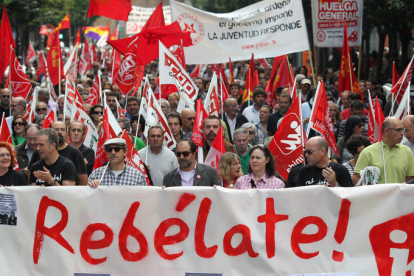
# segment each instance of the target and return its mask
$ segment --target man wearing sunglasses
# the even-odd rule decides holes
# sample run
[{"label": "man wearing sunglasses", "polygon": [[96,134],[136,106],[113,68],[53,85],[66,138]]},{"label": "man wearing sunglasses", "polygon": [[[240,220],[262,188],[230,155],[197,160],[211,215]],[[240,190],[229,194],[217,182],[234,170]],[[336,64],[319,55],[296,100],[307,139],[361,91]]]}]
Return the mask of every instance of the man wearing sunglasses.
[{"label": "man wearing sunglasses", "polygon": [[195,162],[197,145],[191,140],[182,139],[177,142],[176,150],[175,154],[176,154],[179,165],[179,167],[171,171],[164,176],[163,182],[163,186],[167,187],[176,186],[208,186],[221,185],[217,171],[213,167]]},{"label": "man wearing sunglasses", "polygon": [[323,137],[313,137],[308,140],[305,146],[304,154],[307,164],[299,169],[299,176],[296,183],[297,186],[320,185],[331,187],[352,187],[353,185],[347,169],[343,165],[331,161],[327,156],[328,148],[328,144]]},{"label": "man wearing sunglasses", "polygon": [[125,158],[127,153],[127,149],[126,140],[119,138],[110,139],[104,143],[105,152],[108,160],[108,164],[97,169],[93,171],[89,177],[88,184],[91,188],[96,188],[100,185],[117,185],[115,186],[124,185],[135,186],[139,185],[142,186],[146,184],[145,176],[138,170],[129,166],[125,161]]},{"label": "man wearing sunglasses", "polygon": [[360,171],[369,166],[374,166],[380,168],[380,177],[377,184],[392,183],[402,183],[414,179],[414,158],[412,152],[408,147],[401,144],[404,133],[403,123],[397,118],[393,117],[387,117],[382,124],[382,131],[383,135],[382,140],[365,148],[360,154],[356,164],[352,180],[355,186],[360,179]]}]

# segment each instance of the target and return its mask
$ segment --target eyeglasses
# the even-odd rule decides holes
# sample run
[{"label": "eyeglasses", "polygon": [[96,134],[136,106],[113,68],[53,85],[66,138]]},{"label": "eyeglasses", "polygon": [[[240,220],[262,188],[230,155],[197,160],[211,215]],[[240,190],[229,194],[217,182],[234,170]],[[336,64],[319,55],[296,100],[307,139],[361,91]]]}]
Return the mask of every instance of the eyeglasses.
[{"label": "eyeglasses", "polygon": [[9,154],[0,154],[0,158],[2,159],[6,158],[10,158],[12,156]]},{"label": "eyeglasses", "polygon": [[404,128],[389,128],[387,129],[394,130],[397,132],[400,132],[404,131]]},{"label": "eyeglasses", "polygon": [[364,127],[366,126],[362,123],[358,125],[359,128]]},{"label": "eyeglasses", "polygon": [[103,111],[94,111],[93,114],[103,114]]},{"label": "eyeglasses", "polygon": [[13,123],[13,126],[18,126],[18,125],[22,126],[26,125],[22,122],[17,122]]},{"label": "eyeglasses", "polygon": [[304,154],[308,154],[309,155],[314,154],[312,153],[318,150],[304,150]]},{"label": "eyeglasses", "polygon": [[251,134],[255,134],[255,132],[253,131],[248,131],[248,134],[253,135]]},{"label": "eyeglasses", "polygon": [[38,112],[41,111],[45,111],[48,109],[46,108],[39,108],[35,110]]},{"label": "eyeglasses", "polygon": [[10,98],[10,95],[2,95],[3,98]]},{"label": "eyeglasses", "polygon": [[191,152],[188,151],[180,152],[177,151],[176,154],[177,157],[180,157],[182,154],[184,157],[188,157],[189,156]]},{"label": "eyeglasses", "polygon": [[116,151],[114,152],[118,152],[123,148],[119,147],[108,147],[104,149],[106,150],[105,151],[109,153],[113,152],[111,151],[114,150]]},{"label": "eyeglasses", "polygon": [[33,138],[26,137],[25,140],[27,142],[36,142],[36,138],[37,137]]}]

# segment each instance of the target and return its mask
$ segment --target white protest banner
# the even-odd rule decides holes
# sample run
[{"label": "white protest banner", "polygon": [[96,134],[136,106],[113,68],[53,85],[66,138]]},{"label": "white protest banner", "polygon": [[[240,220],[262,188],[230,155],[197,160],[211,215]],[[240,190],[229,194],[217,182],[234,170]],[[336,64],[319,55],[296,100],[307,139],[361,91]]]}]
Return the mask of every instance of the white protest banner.
[{"label": "white protest banner", "polygon": [[348,36],[349,46],[352,47],[361,45],[362,41],[363,0],[345,0],[341,1],[333,0],[311,0],[312,10],[313,40],[316,47],[342,47],[343,43],[343,36],[345,23],[347,23],[349,38]]},{"label": "white protest banner", "polygon": [[[132,6],[132,9],[128,17],[128,21],[126,23],[126,33],[127,35],[131,35],[139,33],[142,29],[146,23],[149,18],[152,14],[156,8],[148,8],[137,6]],[[163,6],[163,11],[165,23],[167,25],[171,24],[171,11],[170,6]]]},{"label": "white protest banner", "polygon": [[170,0],[172,21],[178,21],[183,31],[190,31],[194,46],[185,48],[185,56],[187,64],[207,64],[228,62],[229,56],[233,61],[250,59],[253,52],[256,59],[279,56],[295,52],[305,51],[309,49],[308,38],[302,4],[301,0],[265,0],[243,8],[230,13],[218,14],[203,11],[172,0]]},{"label": "white protest banner", "polygon": [[[406,184],[385,184],[352,188],[331,188],[315,186],[277,190],[249,190],[245,191],[210,187],[178,187],[174,188],[121,186],[91,188],[87,187],[0,187],[0,194],[14,195],[16,208],[0,208],[3,221],[8,221],[12,210],[16,210],[15,225],[0,225],[0,253],[1,257],[0,275],[63,276],[72,276],[76,273],[92,273],[127,276],[168,275],[183,275],[187,272],[210,273],[220,273],[226,276],[255,275],[355,275],[402,276],[413,270],[414,234],[414,187]],[[13,197],[0,196],[0,207],[8,203]]]}]

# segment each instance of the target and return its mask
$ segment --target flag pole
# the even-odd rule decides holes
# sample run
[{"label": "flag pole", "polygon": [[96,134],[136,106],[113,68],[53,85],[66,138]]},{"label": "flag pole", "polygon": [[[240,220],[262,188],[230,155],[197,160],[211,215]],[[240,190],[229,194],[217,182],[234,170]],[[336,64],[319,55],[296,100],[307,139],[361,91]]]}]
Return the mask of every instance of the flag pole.
[{"label": "flag pole", "polygon": [[59,81],[58,83],[59,87],[58,86],[59,97],[61,94],[61,65],[60,58],[62,57],[59,57],[58,59],[58,63],[59,77]]},{"label": "flag pole", "polygon": [[[317,65],[317,52],[315,44],[313,47],[314,49],[314,53],[315,65],[315,69],[314,73],[315,77],[315,83],[316,85],[317,74],[318,76]],[[312,62],[311,60],[311,65],[312,67]],[[310,59],[312,60],[312,57]]]},{"label": "flag pole", "polygon": [[361,64],[362,56],[362,47],[360,44],[359,48],[359,52],[358,67],[358,83],[360,79]]},{"label": "flag pole", "polygon": [[314,85],[316,84],[316,79],[313,63],[312,54],[311,50],[308,50],[308,55],[309,57],[311,70],[313,78],[312,77]]}]

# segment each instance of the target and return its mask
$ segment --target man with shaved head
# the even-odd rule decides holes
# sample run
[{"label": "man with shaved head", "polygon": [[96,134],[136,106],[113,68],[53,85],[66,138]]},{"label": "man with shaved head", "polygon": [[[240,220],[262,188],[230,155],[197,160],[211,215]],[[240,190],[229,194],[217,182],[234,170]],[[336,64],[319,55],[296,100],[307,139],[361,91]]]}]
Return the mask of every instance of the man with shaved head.
[{"label": "man with shaved head", "polygon": [[298,179],[296,183],[297,186],[320,185],[331,187],[353,187],[352,181],[347,169],[342,165],[331,161],[327,156],[328,148],[328,144],[323,137],[313,137],[308,140],[305,146],[304,154],[307,164],[300,169]]},{"label": "man with shaved head", "polygon": [[393,117],[389,117],[384,120],[382,127],[383,136],[382,140],[365,148],[360,154],[356,165],[352,179],[354,185],[360,180],[360,171],[369,166],[379,167],[380,171],[380,177],[377,184],[392,183],[402,183],[414,179],[414,158],[411,150],[406,146],[400,144],[403,138],[404,130],[403,123],[397,118]]},{"label": "man with shaved head", "polygon": [[22,97],[16,97],[12,98],[10,107],[11,115],[15,117],[16,116],[22,116],[24,117],[26,113],[26,102],[24,98]]},{"label": "man with shaved head", "polygon": [[195,121],[195,117],[196,113],[191,109],[190,108],[186,108],[182,110],[181,115],[182,120],[181,137],[184,139],[191,139],[192,132],[193,130],[193,126]]},{"label": "man with shaved head", "polygon": [[402,141],[401,144],[406,146],[410,148],[414,155],[414,115],[409,115],[405,117],[403,121],[404,132],[404,136]]}]

